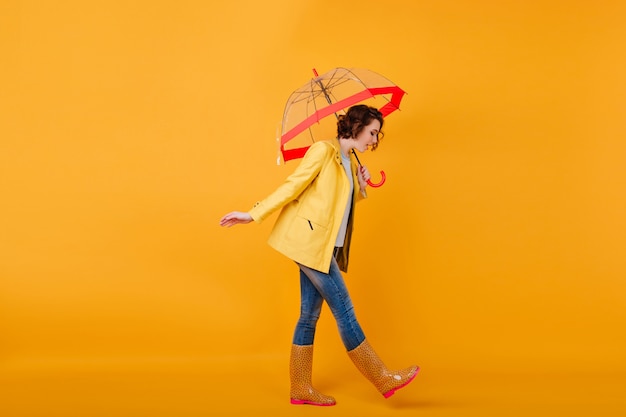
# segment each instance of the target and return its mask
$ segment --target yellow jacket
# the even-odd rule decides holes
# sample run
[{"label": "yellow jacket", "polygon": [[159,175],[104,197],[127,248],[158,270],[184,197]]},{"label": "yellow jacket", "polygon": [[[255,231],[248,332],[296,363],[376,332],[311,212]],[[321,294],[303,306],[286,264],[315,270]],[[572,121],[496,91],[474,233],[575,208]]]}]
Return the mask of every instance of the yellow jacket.
[{"label": "yellow jacket", "polygon": [[[269,245],[292,260],[316,270],[328,273],[337,236],[349,195],[350,185],[341,161],[339,142],[335,140],[316,142],[311,146],[294,172],[275,191],[262,201],[256,203],[249,213],[254,220],[260,223],[277,209],[282,208],[268,240]],[[352,208],[343,250],[338,257],[339,266],[343,271],[347,271],[347,262],[355,202],[365,197],[365,192],[361,193],[356,173],[358,165],[352,160],[351,165],[354,187]]]}]

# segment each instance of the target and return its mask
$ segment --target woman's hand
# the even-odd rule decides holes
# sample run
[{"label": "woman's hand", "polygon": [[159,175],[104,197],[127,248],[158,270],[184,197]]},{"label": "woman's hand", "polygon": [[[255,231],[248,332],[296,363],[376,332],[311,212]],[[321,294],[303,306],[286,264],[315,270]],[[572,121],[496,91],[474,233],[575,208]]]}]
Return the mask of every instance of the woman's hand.
[{"label": "woman's hand", "polygon": [[237,224],[245,224],[249,223],[253,220],[249,213],[243,212],[234,211],[227,214],[221,218],[220,222],[220,226],[230,227]]},{"label": "woman's hand", "polygon": [[357,177],[359,182],[360,188],[364,191],[367,186],[367,181],[370,180],[371,176],[367,167],[363,166],[359,166],[358,169],[357,173]]}]

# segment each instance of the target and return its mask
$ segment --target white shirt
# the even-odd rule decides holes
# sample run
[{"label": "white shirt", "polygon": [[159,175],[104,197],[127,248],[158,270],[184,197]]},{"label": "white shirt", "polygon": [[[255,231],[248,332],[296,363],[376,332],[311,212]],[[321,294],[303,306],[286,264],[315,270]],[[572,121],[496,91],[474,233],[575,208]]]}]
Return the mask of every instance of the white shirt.
[{"label": "white shirt", "polygon": [[343,217],[336,240],[335,245],[337,247],[343,247],[344,242],[347,228],[348,219],[350,214],[353,196],[354,186],[353,178],[351,170],[351,162],[349,157],[344,156],[342,152],[341,152],[342,163],[349,181],[350,187],[349,197],[345,208]]}]

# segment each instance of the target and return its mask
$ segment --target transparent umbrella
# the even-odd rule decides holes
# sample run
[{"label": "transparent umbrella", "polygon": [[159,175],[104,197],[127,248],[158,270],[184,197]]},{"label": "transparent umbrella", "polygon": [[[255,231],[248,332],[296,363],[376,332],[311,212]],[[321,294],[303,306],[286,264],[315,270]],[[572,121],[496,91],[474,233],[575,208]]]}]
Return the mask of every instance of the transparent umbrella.
[{"label": "transparent umbrella", "polygon": [[[378,108],[384,117],[398,109],[405,92],[399,87],[381,75],[371,70],[360,68],[343,68],[339,67],[331,70],[319,76],[314,68],[314,78],[293,92],[290,96],[285,106],[281,127],[281,134],[279,140],[282,159],[286,162],[290,160],[302,158],[312,143],[318,140],[324,140],[336,136],[336,117],[350,107],[357,104],[365,104]],[[385,180],[385,173],[381,171],[382,180],[376,184],[369,181],[369,185],[376,187],[382,185]],[[353,151],[359,165],[360,161]]]}]

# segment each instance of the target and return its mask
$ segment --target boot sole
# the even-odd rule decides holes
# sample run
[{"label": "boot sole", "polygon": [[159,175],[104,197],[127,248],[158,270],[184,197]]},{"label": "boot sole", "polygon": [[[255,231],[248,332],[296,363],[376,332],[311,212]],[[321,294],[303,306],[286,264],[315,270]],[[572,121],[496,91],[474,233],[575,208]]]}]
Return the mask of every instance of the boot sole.
[{"label": "boot sole", "polygon": [[304,405],[323,406],[333,406],[337,403],[319,403],[311,401],[303,400],[290,399],[290,403],[294,405]]}]

